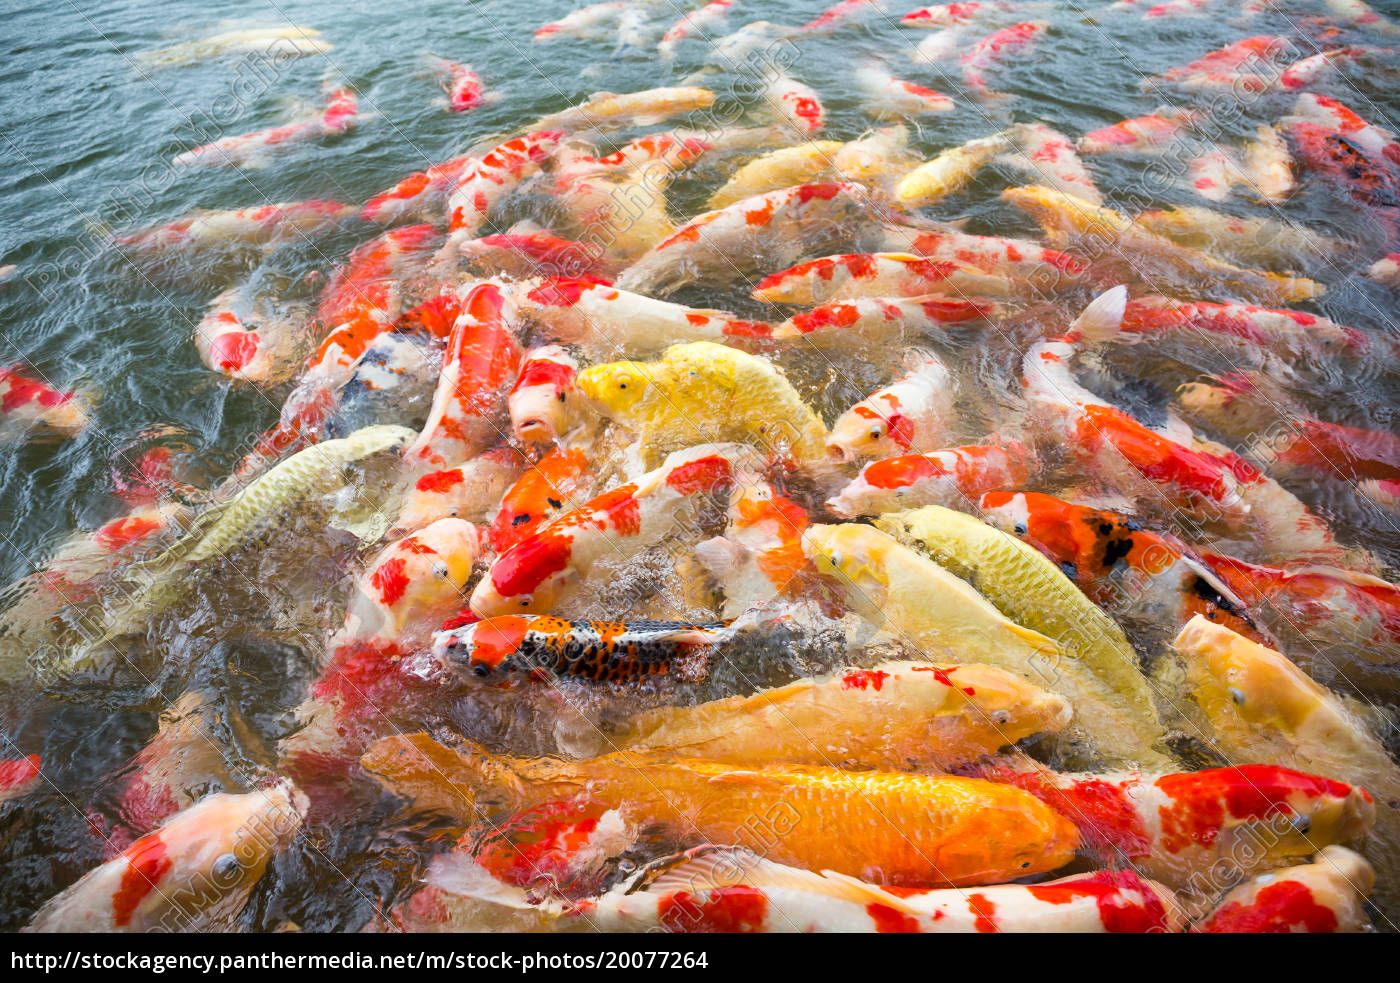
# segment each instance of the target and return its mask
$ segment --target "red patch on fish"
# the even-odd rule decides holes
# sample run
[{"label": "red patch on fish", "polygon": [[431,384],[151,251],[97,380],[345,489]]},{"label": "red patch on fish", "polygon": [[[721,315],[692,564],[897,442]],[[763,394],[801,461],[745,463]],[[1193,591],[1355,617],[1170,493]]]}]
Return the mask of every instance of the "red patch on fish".
[{"label": "red patch on fish", "polygon": [[889,678],[890,673],[878,670],[857,670],[844,675],[841,680],[843,689],[854,689],[865,690],[871,686],[877,692],[881,690],[885,679]]},{"label": "red patch on fish", "polygon": [[728,460],[719,456],[711,456],[677,466],[667,476],[665,480],[667,485],[683,495],[690,495],[703,491],[711,491],[728,485],[731,480],[731,467]]},{"label": "red patch on fish", "polygon": [[167,855],[167,846],[158,832],[138,840],[122,854],[129,864],[122,874],[119,886],[112,899],[113,924],[117,927],[127,926],[139,905],[157,886],[162,878],[173,867],[173,862]]},{"label": "red patch on fish", "polygon": [[394,557],[381,564],[370,577],[370,585],[379,592],[382,603],[390,607],[401,599],[410,583],[410,578],[405,574],[406,562],[403,558]]},{"label": "red patch on fish", "polygon": [[427,493],[438,494],[445,493],[454,487],[463,483],[464,479],[460,469],[455,468],[448,470],[433,472],[424,475],[417,481],[415,486],[418,491]]},{"label": "red patch on fish", "polygon": [[[1166,909],[1159,897],[1135,872],[1127,870],[1097,872],[1079,877],[1070,882],[1052,885],[1030,885],[1026,890],[1036,899],[1049,904],[1068,904],[1082,897],[1093,898],[1097,904],[1101,924],[1108,933],[1138,934],[1167,931],[1169,926]],[[1143,904],[1135,904],[1122,896],[1124,892],[1142,892]]]},{"label": "red patch on fish", "polygon": [[866,912],[875,924],[876,932],[884,934],[904,934],[920,932],[918,919],[886,905],[875,902],[866,905]]},{"label": "red patch on fish", "polygon": [[706,933],[753,933],[762,931],[768,908],[767,898],[761,890],[744,885],[709,890],[706,900],[697,901],[691,893],[682,891],[663,899],[659,904],[660,923],[670,931]]}]

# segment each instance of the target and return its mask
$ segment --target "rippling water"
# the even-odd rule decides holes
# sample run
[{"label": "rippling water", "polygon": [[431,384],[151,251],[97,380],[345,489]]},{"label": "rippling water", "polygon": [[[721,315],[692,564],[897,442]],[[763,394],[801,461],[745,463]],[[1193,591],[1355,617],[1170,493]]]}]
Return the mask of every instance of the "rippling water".
[{"label": "rippling water", "polygon": [[[77,440],[0,447],[0,576],[6,583],[36,570],[71,530],[93,528],[120,511],[111,483],[122,450],[158,440],[181,450],[191,482],[216,482],[275,418],[287,390],[232,386],[201,366],[190,337],[214,294],[248,279],[287,298],[310,300],[351,247],[379,230],[353,220],[335,232],[218,268],[151,274],[104,245],[105,232],[168,221],[196,208],[228,208],[316,198],[358,203],[402,177],[601,90],[625,92],[678,81],[700,66],[703,48],[687,42],[668,71],[654,57],[613,59],[611,40],[531,44],[533,28],[568,11],[570,3],[432,2],[322,4],[303,0],[261,3],[16,2],[10,4],[0,45],[0,264],[17,264],[19,273],[0,293],[0,362],[26,362],[62,388],[76,388],[93,408],[96,424]],[[99,789],[147,742],[158,712],[187,687],[220,691],[233,755],[255,768],[267,753],[242,733],[274,740],[313,672],[314,652],[255,623],[257,600],[233,588],[206,601],[215,618],[164,641],[182,654],[181,670],[140,682],[6,701],[6,734],[26,750],[41,748],[53,787],[0,816],[0,926],[17,927],[43,898],[104,857],[101,839],[85,836],[88,818],[102,828],[114,811]],[[1296,33],[1297,17],[1266,12],[1244,29],[1219,15],[1146,24],[1134,13],[1093,23],[1082,14],[1103,4],[1054,3],[1051,36],[1032,58],[1009,60],[994,87],[1017,98],[987,106],[960,98],[956,113],[922,120],[915,148],[928,154],[1017,121],[1042,120],[1072,137],[1184,95],[1143,95],[1139,82],[1248,34]],[[350,830],[314,830],[311,843],[281,858],[244,918],[249,926],[353,929],[413,875],[420,846],[435,830],[394,815],[388,800],[367,796],[363,823]],[[922,35],[894,25],[909,4],[891,3],[887,14],[802,43],[790,73],[819,90],[828,109],[827,139],[851,139],[870,128],[850,82],[852,66],[868,57],[885,58],[896,74],[958,95],[957,82],[908,61]],[[169,158],[191,145],[191,130],[221,119],[228,135],[282,123],[329,79],[359,91],[363,118],[350,134],[283,153],[259,170],[170,169]],[[184,66],[151,67],[137,54],[227,28],[288,23],[317,27],[335,50],[283,64],[272,78],[254,76],[237,57]],[[1331,366],[1308,378],[1307,391],[1330,420],[1395,431],[1398,379],[1387,367],[1367,364],[1354,371]],[[1333,287],[1316,311],[1369,332],[1396,332],[1396,296],[1356,276],[1365,266],[1360,255],[1308,272]],[[968,231],[1035,235],[1035,226],[996,197],[1007,178],[991,172],[936,210],[940,218],[968,218]],[[501,99],[469,115],[448,114],[424,59],[429,53],[471,64]],[[1089,159],[1088,164],[1110,204],[1131,194],[1160,204],[1199,204],[1185,191],[1145,179],[1141,158]],[[1341,537],[1400,563],[1393,521],[1305,488],[1303,497],[1335,517]],[[1378,124],[1400,120],[1400,91],[1393,76],[1369,78],[1350,72],[1326,87]],[[1347,233],[1358,219],[1338,190],[1313,181],[1283,209],[1295,221]],[[1228,368],[1189,348],[1150,366],[1125,355],[1117,369],[1169,391],[1185,377]],[[803,24],[826,6],[819,0],[739,1],[729,29],[753,19]],[[1236,140],[1288,110],[1291,94],[1254,99],[1226,135]],[[680,184],[672,195],[675,214],[692,213],[724,176]],[[723,99],[753,100],[731,74],[711,80]],[[1010,380],[1006,359],[972,369],[999,386]],[[668,23],[690,8],[656,2],[657,20]],[[744,308],[738,291],[708,303]],[[823,388],[820,372],[807,366],[811,389]],[[849,401],[845,391],[827,393],[833,406]]]}]

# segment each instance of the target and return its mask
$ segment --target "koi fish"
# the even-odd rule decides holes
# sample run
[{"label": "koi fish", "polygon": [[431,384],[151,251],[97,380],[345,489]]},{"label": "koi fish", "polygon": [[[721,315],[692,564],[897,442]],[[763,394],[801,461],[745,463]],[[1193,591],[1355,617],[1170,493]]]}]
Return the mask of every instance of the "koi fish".
[{"label": "koi fish", "polygon": [[932,351],[912,349],[905,353],[904,366],[909,373],[874,393],[842,414],[832,427],[826,441],[828,456],[846,462],[867,458],[882,458],[937,444],[952,423],[954,395],[951,375],[946,365]]},{"label": "koi fish", "polygon": [[618,20],[617,35],[617,43],[613,53],[614,60],[645,57],[655,36],[647,9],[640,5],[631,4],[621,14]]},{"label": "koi fish", "polygon": [[444,205],[451,190],[467,170],[478,163],[477,157],[463,156],[433,166],[405,177],[392,187],[372,197],[360,211],[359,216],[362,220],[385,224],[401,221],[424,221],[435,217]]},{"label": "koi fish", "polygon": [[190,689],[160,715],[157,734],[136,756],[134,772],[123,788],[118,808],[123,826],[139,834],[150,832],[177,813],[196,804],[202,792],[214,782],[227,789],[234,786],[224,754],[224,741],[214,731],[213,702],[209,695]]},{"label": "koi fish", "polygon": [[[867,877],[898,886],[961,886],[990,883],[1057,869],[1072,857],[1077,841],[1073,825],[1021,790],[976,779],[793,765],[768,765],[740,770],[731,764],[653,753],[619,752],[578,762],[493,755],[469,744],[458,750],[446,748],[424,734],[381,739],[362,757],[362,765],[382,782],[413,798],[419,808],[444,807],[452,814],[470,813],[474,789],[489,790],[513,810],[556,799],[585,784],[592,801],[670,827],[687,840],[740,846],[753,835],[744,824],[759,814],[774,828],[774,841],[764,852],[776,862]],[[859,852],[851,851],[846,834],[851,827],[870,831]]]},{"label": "koi fish", "polygon": [[959,263],[930,260],[910,253],[857,253],[822,257],[767,275],[752,291],[753,298],[771,303],[813,305],[865,297],[914,297],[945,290],[961,295],[1008,297],[1013,289],[1006,278],[964,267]]},{"label": "koi fish", "polygon": [[275,316],[252,324],[246,323],[234,309],[239,300],[239,290],[233,289],[219,295],[196,327],[194,341],[201,360],[208,368],[236,381],[266,383],[285,376],[292,368],[292,351],[295,340],[286,321]]},{"label": "koi fish", "polygon": [[838,516],[850,518],[930,505],[964,507],[985,492],[1023,486],[1029,479],[1036,460],[1032,451],[1018,441],[1007,440],[983,445],[969,445],[920,454],[888,458],[865,465],[860,474],[825,504]]},{"label": "koi fish", "polygon": [[1355,139],[1337,131],[1304,120],[1289,123],[1289,132],[1295,150],[1304,167],[1323,176],[1338,187],[1343,188],[1354,201],[1373,208],[1392,210],[1400,206],[1400,180],[1396,176],[1393,161],[1378,157],[1370,152]]},{"label": "koi fish", "polygon": [[356,583],[357,592],[347,611],[345,624],[337,638],[337,644],[350,639],[376,640],[410,646],[461,606],[467,584],[483,544],[480,530],[461,518],[441,518],[382,549]]},{"label": "koi fish", "polygon": [[713,210],[724,208],[750,196],[788,187],[802,182],[827,178],[836,171],[835,158],[843,145],[840,141],[824,140],[820,141],[807,141],[770,152],[738,169],[725,184],[710,197],[708,207]]},{"label": "koi fish", "polygon": [[436,632],[433,637],[432,656],[459,678],[480,685],[505,684],[525,680],[585,679],[597,682],[622,683],[671,673],[685,679],[704,676],[707,647],[728,640],[733,634],[728,622],[700,622],[644,621],[624,622],[570,621],[546,616],[504,615]]},{"label": "koi fish", "polygon": [[879,65],[866,65],[855,72],[854,81],[866,100],[864,107],[867,114],[879,117],[893,116],[918,116],[927,114],[952,112],[955,108],[954,99],[942,93],[893,76]]},{"label": "koi fish", "polygon": [[1261,637],[1249,618],[1245,604],[1214,571],[1174,538],[1146,529],[1136,520],[1125,514],[1078,505],[1039,493],[994,491],[981,495],[977,512],[998,529],[1017,536],[1047,557],[1093,601],[1113,613],[1134,610],[1153,621],[1182,626],[1198,614],[1250,637]]},{"label": "koi fish", "polygon": [[734,0],[713,0],[700,9],[686,14],[679,18],[663,36],[657,47],[662,61],[669,61],[673,56],[675,47],[681,40],[696,36],[708,40],[709,33],[717,30],[724,25]]},{"label": "koi fish", "polygon": [[902,16],[899,22],[902,26],[927,29],[969,26],[981,20],[997,14],[1014,11],[1018,5],[1001,2],[958,2],[922,7]]},{"label": "koi fish", "polygon": [[504,390],[519,372],[522,353],[509,327],[514,315],[507,294],[499,285],[487,282],[472,288],[463,301],[463,312],[452,329],[430,415],[417,439],[404,451],[404,459],[412,465],[442,468],[471,459],[504,436],[495,419]]},{"label": "koi fish", "polygon": [[463,170],[456,185],[448,195],[449,230],[453,232],[463,231],[466,236],[474,235],[485,223],[492,208],[514,191],[524,179],[536,173],[557,147],[563,136],[562,130],[538,129],[523,136],[506,141],[485,154],[478,163]]},{"label": "koi fish", "polygon": [[1003,199],[1028,212],[1053,236],[1078,235],[1101,242],[1112,242],[1120,254],[1134,260],[1145,259],[1153,266],[1188,283],[1199,283],[1202,276],[1212,277],[1245,299],[1263,303],[1290,302],[1315,298],[1326,291],[1323,285],[1310,279],[1236,267],[1198,251],[1184,248],[1137,225],[1125,216],[1108,208],[1097,208],[1079,199],[1045,187],[1009,188],[1002,193]]},{"label": "koi fish", "polygon": [[[1294,49],[1287,39],[1278,36],[1258,35],[1234,43],[1212,52],[1186,65],[1170,69],[1162,78],[1190,90],[1225,89],[1237,92],[1264,92],[1271,88],[1277,75],[1276,63],[1281,56]],[[1144,82],[1144,88],[1152,83]]]},{"label": "koi fish", "polygon": [[572,412],[569,397],[573,391],[578,369],[577,361],[564,349],[556,344],[534,349],[524,355],[519,374],[507,397],[513,432],[518,440],[529,443],[552,443],[571,428]]},{"label": "koi fish", "polygon": [[773,328],[772,336],[775,341],[794,341],[800,339],[809,344],[828,346],[879,344],[899,340],[907,335],[937,332],[949,325],[992,320],[1001,315],[1002,307],[994,301],[968,300],[934,294],[913,297],[863,298],[826,304],[807,312],[797,314]]},{"label": "koi fish", "polygon": [[1400,24],[1386,18],[1376,12],[1362,0],[1326,0],[1327,7],[1336,16],[1349,22],[1373,31],[1394,35],[1400,35]]},{"label": "koi fish", "polygon": [[595,244],[559,237],[547,232],[539,231],[527,233],[510,233],[456,241],[449,243],[469,267],[481,272],[496,271],[507,275],[525,278],[540,275],[551,277],[609,279],[617,272],[615,266]]},{"label": "koi fish", "polygon": [[716,97],[713,91],[694,86],[656,88],[628,94],[598,93],[582,104],[541,118],[534,126],[534,130],[601,131],[656,124],[672,117],[712,107]]},{"label": "koi fish", "polygon": [[534,38],[536,42],[548,41],[566,37],[580,38],[588,36],[601,26],[616,19],[630,4],[627,0],[612,0],[612,2],[595,3],[575,10],[560,20],[543,25],[534,32]]},{"label": "koi fish", "polygon": [[697,440],[733,440],[759,447],[768,454],[806,462],[825,460],[826,427],[791,385],[781,371],[765,359],[710,342],[697,342],[669,347],[658,362],[616,362],[591,366],[578,375],[578,387],[608,417],[638,435],[643,453],[652,458]]},{"label": "koi fish", "polygon": [[1370,920],[1363,903],[1375,884],[1375,870],[1362,856],[1341,846],[1331,845],[1319,852],[1312,863],[1263,874],[1227,893],[1213,911],[1192,929],[1204,933],[1272,933],[1276,932],[1355,933],[1370,930]]},{"label": "koi fish", "polygon": [[1081,199],[1095,206],[1103,205],[1103,197],[1094,184],[1092,175],[1076,154],[1069,138],[1040,123],[1030,124],[1018,124],[1009,131],[1018,151],[1007,155],[1003,158],[1013,166],[1032,171],[1041,184]]},{"label": "koi fish", "polygon": [[1293,161],[1279,127],[1260,125],[1256,130],[1257,139],[1245,145],[1242,169],[1243,182],[1251,191],[1254,198],[1265,203],[1276,203],[1282,201],[1294,190]]},{"label": "koi fish", "polygon": [[526,460],[517,450],[501,446],[453,468],[420,475],[405,494],[399,515],[392,532],[400,535],[413,531],[442,518],[460,518],[476,524],[487,524],[493,519],[504,496],[527,468]]},{"label": "koi fish", "polygon": [[529,536],[544,522],[587,501],[593,488],[595,473],[588,457],[582,450],[556,447],[520,475],[505,493],[488,535],[493,549],[500,555]]},{"label": "koi fish", "polygon": [[798,31],[808,33],[824,33],[872,11],[882,11],[885,6],[884,0],[840,0],[812,21],[797,28]]},{"label": "koi fish", "polygon": [[480,618],[554,609],[577,592],[601,560],[626,558],[653,544],[672,531],[677,516],[703,496],[728,490],[733,481],[734,461],[746,456],[744,449],[736,445],[706,444],[670,455],[661,466],[632,482],[624,483],[541,526],[498,556],[471,594],[470,608]]},{"label": "koi fish", "polygon": [[718,274],[726,279],[776,264],[789,264],[801,257],[849,241],[852,231],[868,220],[866,188],[856,183],[818,183],[800,185],[746,198],[728,206],[699,215],[650,250],[616,280],[617,287],[651,295],[662,294],[681,285]]},{"label": "koi fish", "polygon": [[963,43],[963,32],[957,28],[947,28],[929,35],[919,42],[911,60],[917,65],[932,65],[951,57],[959,51]]},{"label": "koi fish", "polygon": [[692,706],[647,711],[635,716],[617,744],[621,749],[699,757],[748,767],[773,763],[826,765],[894,771],[940,769],[975,760],[1034,734],[1058,732],[1070,722],[1071,708],[1066,701],[1018,674],[980,664],[940,666],[917,662],[884,662],[868,669],[846,669],[822,678],[808,678],[748,696],[734,696]]},{"label": "koi fish", "polygon": [[184,64],[228,56],[234,54],[261,54],[277,60],[322,54],[333,49],[331,43],[320,40],[320,32],[311,28],[294,25],[285,25],[280,27],[245,29],[220,33],[197,41],[187,42],[135,55],[141,62],[154,65]]},{"label": "koi fish", "polygon": [[177,248],[183,251],[198,251],[230,244],[266,245],[295,237],[309,236],[330,229],[354,212],[354,208],[335,201],[304,201],[281,203],[224,211],[196,210],[180,219],[139,232],[114,236],[113,242],[134,251],[158,253]]},{"label": "koi fish", "polygon": [[886,227],[885,249],[916,254],[937,262],[950,263],[1038,288],[1051,288],[1078,282],[1085,270],[1085,264],[1067,253],[1047,248],[1028,240],[967,234],[952,228],[929,230],[891,225]]},{"label": "koi fish", "polygon": [[358,100],[351,90],[344,88],[330,92],[326,108],[317,116],[269,129],[222,139],[217,142],[196,147],[177,155],[171,162],[174,166],[214,166],[257,167],[264,166],[268,153],[274,150],[347,131],[353,127],[358,114]]},{"label": "koi fish", "polygon": [[823,127],[825,119],[825,111],[819,96],[814,89],[785,75],[779,74],[769,82],[763,91],[763,97],[774,119],[800,134],[812,134]]},{"label": "koi fish", "polygon": [[1230,197],[1232,186],[1245,180],[1241,165],[1232,152],[1227,150],[1216,150],[1193,158],[1189,163],[1186,177],[1187,185],[1199,195],[1209,201],[1221,203]]},{"label": "koi fish", "polygon": [[896,200],[907,207],[920,207],[932,204],[965,187],[988,162],[1011,149],[1012,145],[1009,133],[1003,132],[966,142],[961,146],[949,149],[911,171],[900,180],[895,190]]},{"label": "koi fish", "polygon": [[985,72],[1011,54],[1020,57],[1028,55],[1047,32],[1050,26],[1048,21],[1039,20],[1025,22],[1001,29],[977,41],[960,59],[967,84],[975,90],[987,91],[988,87]]},{"label": "koi fish", "polygon": [[30,754],[23,757],[0,759],[0,803],[19,798],[35,788],[41,779],[42,771],[42,756],[38,754]]},{"label": "koi fish", "polygon": [[1278,88],[1296,90],[1322,81],[1337,69],[1344,66],[1350,67],[1370,55],[1387,53],[1386,49],[1362,46],[1348,46],[1319,52],[1292,63],[1279,75]]},{"label": "koi fish", "polygon": [[1362,837],[1375,821],[1375,805],[1366,790],[1338,781],[1272,765],[1254,764],[1184,773],[1156,775],[1135,772],[1088,775],[1058,774],[1024,758],[1020,765],[975,766],[966,771],[988,780],[1009,782],[1042,800],[1079,827],[1081,847],[1087,856],[1103,864],[1131,863],[1139,872],[1176,890],[1214,896],[1221,878],[1263,870],[1296,857],[1309,856],[1326,846]]},{"label": "koi fish", "polygon": [[1367,340],[1360,332],[1320,316],[1300,311],[1271,309],[1247,304],[1183,303],[1159,296],[1146,296],[1132,299],[1125,305],[1122,329],[1126,334],[1150,337],[1169,337],[1177,333],[1198,332],[1216,342],[1274,353],[1281,358],[1295,361],[1303,353],[1321,364],[1340,358],[1353,358],[1369,348]]},{"label": "koi fish", "polygon": [[1136,224],[1179,245],[1216,254],[1231,262],[1288,268],[1299,264],[1300,260],[1336,260],[1352,247],[1343,241],[1298,225],[1278,220],[1235,216],[1196,206],[1142,212],[1134,220]]},{"label": "koi fish", "polygon": [[199,931],[229,930],[270,860],[298,834],[307,805],[306,797],[285,780],[278,785],[239,795],[214,793],[174,817],[158,830],[137,840],[119,856],[83,876],[79,881],[45,903],[22,931],[28,932]]},{"label": "koi fish", "polygon": [[782,865],[743,849],[699,847],[676,858],[661,859],[635,877],[598,898],[578,904],[572,913],[603,931],[765,933],[830,932],[851,933],[1179,932],[1182,921],[1170,891],[1127,870],[1074,875],[1032,886],[998,885],[977,891],[880,887],[830,870],[819,873]]},{"label": "koi fish", "polygon": [[1400,253],[1391,253],[1371,265],[1368,269],[1366,275],[1375,282],[1390,288],[1400,288]]},{"label": "koi fish", "polygon": [[1092,131],[1079,138],[1075,146],[1079,153],[1092,155],[1122,153],[1158,154],[1163,152],[1189,127],[1199,118],[1199,113],[1166,107],[1144,116],[1127,119],[1107,127]]},{"label": "koi fish", "polygon": [[1284,118],[1283,123],[1308,122],[1345,138],[1370,155],[1378,156],[1395,164],[1400,164],[1400,146],[1391,132],[1369,123],[1355,112],[1336,99],[1315,93],[1300,93],[1294,107],[1292,115]]},{"label": "koi fish", "polygon": [[903,174],[917,159],[908,152],[909,130],[903,124],[882,128],[861,139],[842,144],[832,159],[838,174],[843,180],[869,183],[884,186],[896,176]]},{"label": "koi fish", "polygon": [[75,437],[88,426],[89,416],[72,392],[62,392],[51,387],[47,382],[32,378],[22,371],[22,366],[16,365],[8,367],[0,366],[0,418],[6,426],[17,426],[36,429],[63,437]]},{"label": "koi fish", "polygon": [[486,104],[490,98],[479,75],[469,66],[441,58],[432,58],[430,63],[448,97],[447,107],[449,112],[458,113],[468,112]]},{"label": "koi fish", "polygon": [[722,311],[693,308],[652,298],[588,278],[548,278],[531,287],[520,299],[524,317],[543,328],[554,341],[583,346],[607,354],[660,348],[671,343],[685,341],[723,342],[738,339],[769,337],[772,329],[767,323],[746,320]]}]

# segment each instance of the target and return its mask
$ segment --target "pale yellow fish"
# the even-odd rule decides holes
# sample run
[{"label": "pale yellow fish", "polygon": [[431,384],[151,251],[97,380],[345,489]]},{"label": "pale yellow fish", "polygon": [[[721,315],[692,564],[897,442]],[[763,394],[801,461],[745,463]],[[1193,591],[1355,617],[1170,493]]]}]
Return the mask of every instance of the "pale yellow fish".
[{"label": "pale yellow fish", "polygon": [[834,158],[843,145],[840,141],[821,140],[805,142],[776,150],[748,163],[735,172],[729,180],[710,197],[707,209],[719,209],[756,194],[821,179],[835,173]]},{"label": "pale yellow fish", "polygon": [[715,101],[715,92],[699,87],[682,86],[655,88],[629,94],[597,93],[580,105],[545,116],[527,128],[531,132],[542,129],[606,130],[658,123],[675,116],[710,107]]},{"label": "pale yellow fish", "polygon": [[1257,139],[1246,144],[1243,159],[1243,174],[1249,194],[1264,203],[1276,204],[1285,200],[1295,187],[1292,158],[1279,127],[1260,125],[1255,132]]},{"label": "pale yellow fish", "polygon": [[1016,673],[980,664],[940,666],[915,662],[885,662],[868,669],[846,669],[821,679],[809,678],[747,696],[735,696],[688,707],[671,707],[641,713],[617,745],[632,750],[652,750],[742,764],[778,763],[828,764],[875,769],[946,768],[981,757],[1036,733],[1058,731],[1068,723],[1072,712],[1065,700]]},{"label": "pale yellow fish", "polygon": [[1355,247],[1348,243],[1301,226],[1271,218],[1238,217],[1199,206],[1186,206],[1145,212],[1136,217],[1136,225],[1185,247],[1206,251],[1232,262],[1287,268],[1298,265],[1300,261],[1316,261],[1320,258],[1335,258]]},{"label": "pale yellow fish", "polygon": [[1012,148],[1012,140],[1006,132],[973,140],[961,146],[947,150],[906,174],[896,186],[895,197],[903,205],[917,207],[934,203],[966,186],[984,165]]}]

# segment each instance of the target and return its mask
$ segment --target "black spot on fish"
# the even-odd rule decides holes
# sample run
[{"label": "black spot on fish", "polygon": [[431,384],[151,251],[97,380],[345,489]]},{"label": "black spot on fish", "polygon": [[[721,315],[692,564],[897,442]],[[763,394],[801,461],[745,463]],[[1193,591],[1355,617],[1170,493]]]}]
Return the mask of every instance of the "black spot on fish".
[{"label": "black spot on fish", "polygon": [[511,522],[512,526],[517,526],[529,521],[531,517],[529,513],[521,513],[512,518]]},{"label": "black spot on fish", "polygon": [[1104,542],[1103,564],[1105,568],[1113,568],[1129,554],[1133,547],[1133,540],[1129,537],[1111,537]]},{"label": "black spot on fish", "polygon": [[547,502],[552,509],[559,509],[563,507],[563,502],[560,500],[551,497],[547,498]]}]

